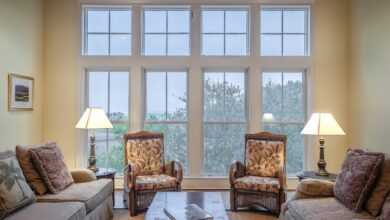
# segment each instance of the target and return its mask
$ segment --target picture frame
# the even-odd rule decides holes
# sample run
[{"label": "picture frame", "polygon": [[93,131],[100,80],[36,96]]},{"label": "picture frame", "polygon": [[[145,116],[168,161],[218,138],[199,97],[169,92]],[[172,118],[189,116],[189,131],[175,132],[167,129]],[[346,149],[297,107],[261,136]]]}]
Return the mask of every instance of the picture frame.
[{"label": "picture frame", "polygon": [[27,76],[26,76],[15,74],[10,73],[8,76],[8,110],[11,111],[32,111],[33,109],[34,101],[33,103],[34,89],[34,78]]}]

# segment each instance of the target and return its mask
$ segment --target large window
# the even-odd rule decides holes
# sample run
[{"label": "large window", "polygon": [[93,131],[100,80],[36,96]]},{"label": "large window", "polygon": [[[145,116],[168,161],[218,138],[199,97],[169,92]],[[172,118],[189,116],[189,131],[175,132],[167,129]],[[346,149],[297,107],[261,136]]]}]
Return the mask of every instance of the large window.
[{"label": "large window", "polygon": [[128,131],[129,119],[129,72],[87,71],[88,92],[87,96],[88,102],[88,106],[93,107],[99,107],[104,109],[113,125],[113,129],[98,129],[96,132],[96,142],[97,164],[98,167],[108,167],[116,169],[117,173],[121,176],[123,168],[123,154],[124,156],[122,141],[123,134]]},{"label": "large window", "polygon": [[125,56],[129,56],[131,53],[131,17],[132,13],[129,7],[115,7],[111,8],[101,7],[84,7],[84,55]]},{"label": "large window", "polygon": [[233,160],[243,160],[243,151],[244,137],[246,130],[246,85],[245,74],[243,71],[237,72],[216,72],[206,71],[204,74],[204,100],[203,109],[204,113],[203,118],[203,133],[204,137],[203,144],[203,175],[226,176],[228,173],[228,169]]},{"label": "large window", "polygon": [[186,56],[190,55],[190,12],[189,8],[182,8],[179,7],[175,8],[145,8],[143,12],[143,54],[149,56]]},{"label": "large window", "polygon": [[204,7],[202,10],[202,55],[219,56],[244,56],[248,54],[249,48],[249,42],[248,37],[249,33],[248,18],[248,8],[237,8],[231,7],[226,9],[209,7]]},{"label": "large window", "polygon": [[304,138],[300,133],[304,127],[306,111],[305,77],[304,72],[263,72],[263,97],[264,129],[273,132],[288,135],[287,154],[287,173],[291,175],[303,170],[305,150],[304,143]]},{"label": "large window", "polygon": [[308,14],[308,8],[290,7],[281,8],[273,7],[264,7],[261,11],[261,56],[307,56],[309,53],[309,38],[308,33],[309,29]]},{"label": "large window", "polygon": [[146,71],[145,79],[146,81],[146,109],[144,126],[146,130],[156,131],[164,133],[165,147],[165,156],[167,160],[175,160],[179,161],[184,165],[185,173],[187,173],[188,169],[187,144],[187,73],[183,71],[163,72],[165,71]]}]

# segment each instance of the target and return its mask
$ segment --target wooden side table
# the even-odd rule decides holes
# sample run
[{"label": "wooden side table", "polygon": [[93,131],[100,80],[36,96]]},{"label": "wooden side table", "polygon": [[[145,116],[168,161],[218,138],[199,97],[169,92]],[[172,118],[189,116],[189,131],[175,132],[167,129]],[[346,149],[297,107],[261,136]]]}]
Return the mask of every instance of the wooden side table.
[{"label": "wooden side table", "polygon": [[97,172],[95,174],[97,179],[103,179],[103,178],[107,179],[111,179],[113,183],[112,195],[113,203],[113,207],[115,207],[115,177],[116,171],[114,169],[108,168],[99,168]]},{"label": "wooden side table", "polygon": [[321,176],[317,175],[315,171],[305,171],[298,173],[297,176],[300,182],[301,181],[304,179],[312,179],[325,180],[333,182],[337,181],[336,180],[337,174],[331,173],[330,172],[329,176]]}]

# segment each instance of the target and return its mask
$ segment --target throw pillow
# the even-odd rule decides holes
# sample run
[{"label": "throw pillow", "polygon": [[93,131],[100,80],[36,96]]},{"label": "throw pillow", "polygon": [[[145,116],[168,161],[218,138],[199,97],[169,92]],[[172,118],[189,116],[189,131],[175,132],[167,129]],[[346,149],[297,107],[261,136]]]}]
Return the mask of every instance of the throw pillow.
[{"label": "throw pillow", "polygon": [[357,212],[361,211],[362,207],[364,203],[367,199],[369,193],[375,183],[376,179],[378,175],[384,159],[384,154],[378,153],[374,153],[366,152],[362,150],[349,150],[344,161],[341,169],[341,173],[337,177],[334,189],[334,193],[336,198],[347,207],[352,210]]},{"label": "throw pillow", "polygon": [[297,187],[297,191],[305,195],[312,197],[330,197],[334,196],[333,188],[335,184],[329,181],[312,179],[306,179],[301,181]]},{"label": "throw pillow", "polygon": [[380,213],[383,204],[386,198],[386,197],[390,191],[390,159],[389,155],[386,156],[388,156],[383,163],[381,170],[380,175],[376,184],[370,196],[365,205],[365,209],[372,215],[377,217]]},{"label": "throw pillow", "polygon": [[381,220],[389,220],[390,218],[390,194],[389,194],[386,199],[383,205],[381,215],[376,219]]},{"label": "throw pillow", "polygon": [[25,146],[21,146],[17,145],[15,150],[16,152],[16,156],[22,169],[24,175],[27,181],[30,186],[35,192],[36,194],[41,195],[42,195],[48,192],[48,190],[43,180],[40,176],[33,163],[31,154],[28,149],[42,147],[46,145]]},{"label": "throw pillow", "polygon": [[35,195],[27,183],[17,160],[14,153],[10,151],[0,153],[0,219],[2,219],[16,210],[34,202],[35,200]]},{"label": "throw pillow", "polygon": [[57,193],[73,183],[74,182],[72,177],[63,159],[64,159],[62,154],[60,150],[54,142],[46,144],[46,146],[38,148],[34,148],[30,149],[34,164],[44,181],[46,185],[51,193]]}]

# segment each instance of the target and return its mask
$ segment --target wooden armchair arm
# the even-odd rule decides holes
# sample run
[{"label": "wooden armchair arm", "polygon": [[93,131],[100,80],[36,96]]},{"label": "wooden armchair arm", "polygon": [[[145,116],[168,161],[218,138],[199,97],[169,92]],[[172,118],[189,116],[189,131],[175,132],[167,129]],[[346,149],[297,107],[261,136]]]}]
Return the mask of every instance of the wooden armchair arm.
[{"label": "wooden armchair arm", "polygon": [[278,176],[279,182],[281,189],[282,190],[283,190],[287,189],[286,176],[285,167],[284,169],[284,164],[280,163],[279,168],[278,174],[279,174]]},{"label": "wooden armchair arm", "polygon": [[237,178],[242,177],[245,175],[245,166],[239,161],[235,161],[231,164],[229,172],[229,180],[232,187],[233,187],[234,183]]},{"label": "wooden armchair arm", "polygon": [[173,160],[165,164],[165,173],[168,175],[176,178],[178,183],[181,184],[181,183],[183,179],[183,168],[180,162]]},{"label": "wooden armchair arm", "polygon": [[126,192],[130,192],[129,191],[134,189],[135,188],[136,180],[136,176],[138,175],[139,171],[136,165],[129,163],[124,169],[124,188]]}]

